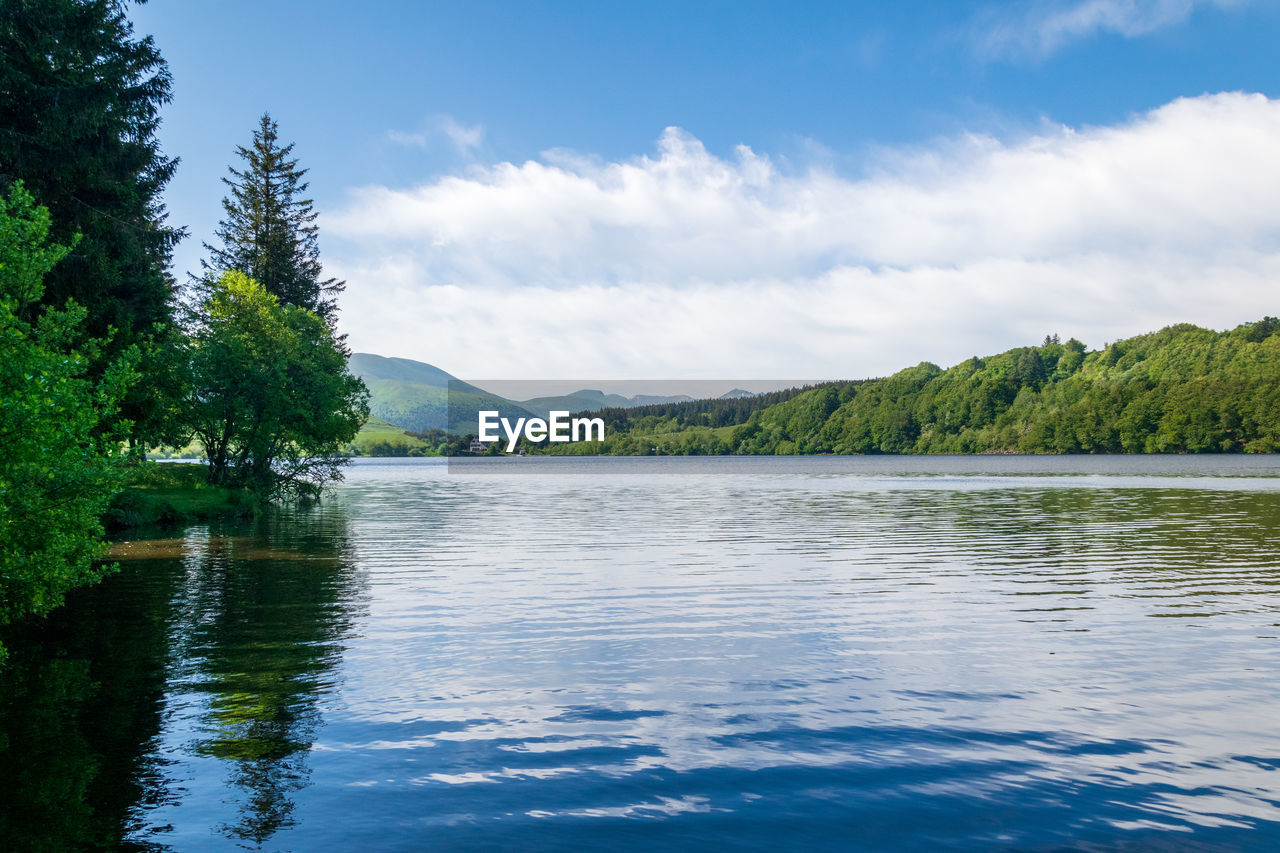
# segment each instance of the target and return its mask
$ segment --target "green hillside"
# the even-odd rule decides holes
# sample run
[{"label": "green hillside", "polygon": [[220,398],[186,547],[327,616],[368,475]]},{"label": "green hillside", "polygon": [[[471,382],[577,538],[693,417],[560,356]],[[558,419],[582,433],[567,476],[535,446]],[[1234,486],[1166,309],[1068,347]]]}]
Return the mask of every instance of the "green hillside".
[{"label": "green hillside", "polygon": [[432,430],[445,430],[456,435],[474,433],[477,429],[477,412],[481,410],[497,410],[500,416],[513,419],[537,416],[546,418],[552,410],[579,412],[633,407],[648,400],[687,400],[687,397],[665,397],[632,398],[586,389],[563,395],[542,397],[521,401],[510,400],[463,381],[432,365],[404,358],[392,358],[366,353],[353,353],[349,361],[350,370],[364,381],[370,392],[370,410],[374,417],[405,430],[422,433]]},{"label": "green hillside", "polygon": [[353,454],[361,456],[424,456],[437,455],[436,445],[428,442],[398,426],[389,423],[377,417],[371,417],[360,430],[352,444]]},{"label": "green hillside", "polygon": [[404,358],[387,357],[366,353],[353,353],[348,361],[351,372],[363,379],[388,380],[446,388],[453,382],[456,390],[484,393],[482,390],[463,382],[445,371],[432,365]]},{"label": "green hillside", "polygon": [[497,410],[502,417],[525,418],[532,416],[530,412],[518,404],[483,391],[450,393],[449,389],[436,386],[396,380],[365,379],[370,392],[370,410],[373,415],[396,426],[416,432],[439,429],[463,433],[476,431],[477,412],[481,410]]},{"label": "green hillside", "polygon": [[348,362],[353,373],[363,379],[370,392],[370,411],[374,417],[405,430],[422,433],[432,430],[447,430],[454,433],[476,432],[476,412],[480,410],[498,410],[501,416],[512,418],[528,417],[532,414],[520,405],[466,383],[432,365],[401,358],[390,358],[364,353],[354,353]]},{"label": "green hillside", "polygon": [[739,454],[868,453],[1086,453],[1280,452],[1280,320],[1269,318],[1221,333],[1184,323],[1089,351],[1080,341],[1048,338],[1039,346],[1019,348],[984,358],[975,357],[946,370],[926,362],[881,379],[829,384],[748,413],[706,401],[666,415],[628,412],[613,417],[605,445],[560,445],[556,452]]}]

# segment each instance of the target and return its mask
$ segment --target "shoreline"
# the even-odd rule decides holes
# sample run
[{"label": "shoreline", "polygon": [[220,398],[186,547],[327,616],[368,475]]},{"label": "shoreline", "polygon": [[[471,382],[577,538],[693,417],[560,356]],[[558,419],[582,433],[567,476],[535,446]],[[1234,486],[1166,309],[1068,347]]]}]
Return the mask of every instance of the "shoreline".
[{"label": "shoreline", "polygon": [[168,527],[205,520],[253,518],[261,511],[261,501],[248,490],[217,487],[205,482],[204,465],[196,463],[168,463],[149,460],[127,470],[125,486],[113,499],[102,519],[104,529],[109,534],[146,527]]}]

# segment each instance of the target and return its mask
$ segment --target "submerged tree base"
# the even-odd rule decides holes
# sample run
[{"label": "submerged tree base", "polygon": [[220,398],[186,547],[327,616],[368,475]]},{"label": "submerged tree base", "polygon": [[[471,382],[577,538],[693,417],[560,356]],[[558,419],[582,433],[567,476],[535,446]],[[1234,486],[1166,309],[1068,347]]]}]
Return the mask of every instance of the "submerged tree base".
[{"label": "submerged tree base", "polygon": [[207,481],[207,467],[199,464],[145,462],[129,470],[126,486],[113,500],[104,518],[104,524],[110,531],[154,525],[170,525],[219,518],[250,518],[259,511],[262,502],[249,490],[227,488],[211,485]]}]

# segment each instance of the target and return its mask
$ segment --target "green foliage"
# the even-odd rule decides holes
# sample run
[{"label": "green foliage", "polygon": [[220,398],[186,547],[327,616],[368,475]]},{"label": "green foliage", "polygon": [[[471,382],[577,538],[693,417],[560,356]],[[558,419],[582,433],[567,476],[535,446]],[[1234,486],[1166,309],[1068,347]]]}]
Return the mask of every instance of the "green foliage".
[{"label": "green foliage", "polygon": [[[135,39],[121,0],[6,0],[0,4],[0,191],[19,179],[51,213],[50,238],[75,247],[46,277],[41,306],[59,308],[73,298],[86,312],[80,334],[103,341],[90,356],[92,376],[102,377],[122,354],[138,343],[150,375],[149,357],[159,350],[144,345],[172,325],[172,283],[166,271],[172,248],[184,232],[167,226],[161,195],[177,164],[163,155],[156,139],[160,107],[170,100],[170,71],[150,38]],[[132,419],[134,434],[148,439],[166,409],[163,388],[149,381],[136,384],[115,419]]]},{"label": "green foliage", "polygon": [[725,435],[688,403],[664,416],[639,410],[611,415],[611,428],[604,446],[564,446],[553,451],[636,454],[698,451],[746,454],[861,453],[961,453],[1280,452],[1280,320],[1267,318],[1221,333],[1188,325],[1174,326],[1088,352],[1082,342],[1047,337],[1040,347],[1023,347],[983,359],[975,357],[947,370],[925,363],[882,379],[812,388],[752,412]]},{"label": "green foliage", "polygon": [[303,178],[307,173],[291,155],[293,144],[279,146],[277,123],[264,113],[249,147],[237,146],[237,153],[245,162],[244,169],[228,168],[232,177],[223,179],[231,194],[222,201],[225,216],[215,233],[221,246],[205,245],[211,257],[203,266],[209,271],[236,270],[257,281],[282,303],[315,312],[332,325],[336,315],[336,298],[346,285],[334,279],[321,280],[322,266],[319,256],[317,219],[312,200],[304,197],[309,185]]},{"label": "green foliage", "polygon": [[746,423],[752,413],[788,400],[817,386],[804,386],[745,397],[716,398],[651,404],[626,408],[620,407],[602,407],[596,415],[604,420],[607,434],[617,431],[632,432],[648,432],[665,431],[674,425],[681,428],[699,426],[715,428]]},{"label": "green foliage", "polygon": [[132,358],[122,358],[108,367],[99,383],[86,377],[90,357],[99,353],[90,346],[75,347],[88,312],[71,301],[62,309],[48,309],[35,321],[28,319],[30,306],[42,298],[42,277],[67,254],[67,248],[48,243],[49,216],[18,183],[0,203],[0,353],[0,493],[0,625],[30,614],[44,614],[60,604],[69,588],[96,580],[106,569],[93,562],[100,553],[102,529],[99,517],[119,484],[120,442],[99,434],[99,424],[112,418],[130,382],[136,378]]},{"label": "green foliage", "polygon": [[245,490],[224,488],[210,484],[204,465],[144,462],[127,468],[123,490],[117,493],[104,517],[105,524],[112,530],[161,525],[173,525],[200,520],[252,517],[258,508],[253,495]]},{"label": "green foliage", "polygon": [[347,371],[345,352],[321,317],[297,306],[284,305],[255,281],[238,272],[227,272],[209,285],[207,297],[200,306],[190,346],[191,394],[186,407],[186,419],[192,433],[202,444],[209,462],[209,480],[216,485],[251,488],[262,496],[317,496],[325,483],[339,478],[349,445],[368,416],[367,392],[362,382]]},{"label": "green foliage", "polygon": [[445,456],[466,456],[473,455],[470,450],[470,442],[477,436],[473,434],[463,434],[440,429],[429,429],[421,432],[413,432],[409,434],[428,447],[434,449],[428,455]]}]

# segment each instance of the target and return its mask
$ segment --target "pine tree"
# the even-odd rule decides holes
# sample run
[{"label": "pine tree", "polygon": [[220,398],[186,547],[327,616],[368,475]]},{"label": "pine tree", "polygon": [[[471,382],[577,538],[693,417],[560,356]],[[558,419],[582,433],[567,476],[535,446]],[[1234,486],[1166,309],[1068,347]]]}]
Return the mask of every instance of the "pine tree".
[{"label": "pine tree", "polygon": [[[1,0],[0,5],[0,191],[19,181],[51,215],[50,239],[66,245],[82,235],[67,258],[48,273],[41,302],[29,309],[35,313],[63,306],[71,298],[89,312],[81,331],[92,338],[110,338],[89,370],[98,376],[130,346],[141,343],[148,352],[158,352],[156,341],[172,329],[174,284],[168,270],[172,249],[185,231],[166,226],[161,194],[178,161],[164,156],[156,139],[160,108],[171,99],[171,75],[151,37],[135,38],[122,0]],[[132,394],[121,414],[136,423],[135,435],[153,433],[166,406],[160,386],[145,380]]]},{"label": "pine tree", "polygon": [[222,178],[231,193],[222,200],[225,216],[215,233],[221,246],[204,244],[210,258],[201,264],[214,278],[221,272],[238,271],[258,282],[283,304],[300,307],[320,315],[332,328],[336,317],[336,298],[346,284],[333,278],[322,280],[322,265],[319,258],[317,216],[312,200],[304,196],[310,184],[303,180],[308,170],[298,168],[298,159],[290,157],[295,144],[279,145],[277,123],[265,112],[249,147],[237,146],[237,153],[245,162],[244,169],[228,168],[231,176]]}]

